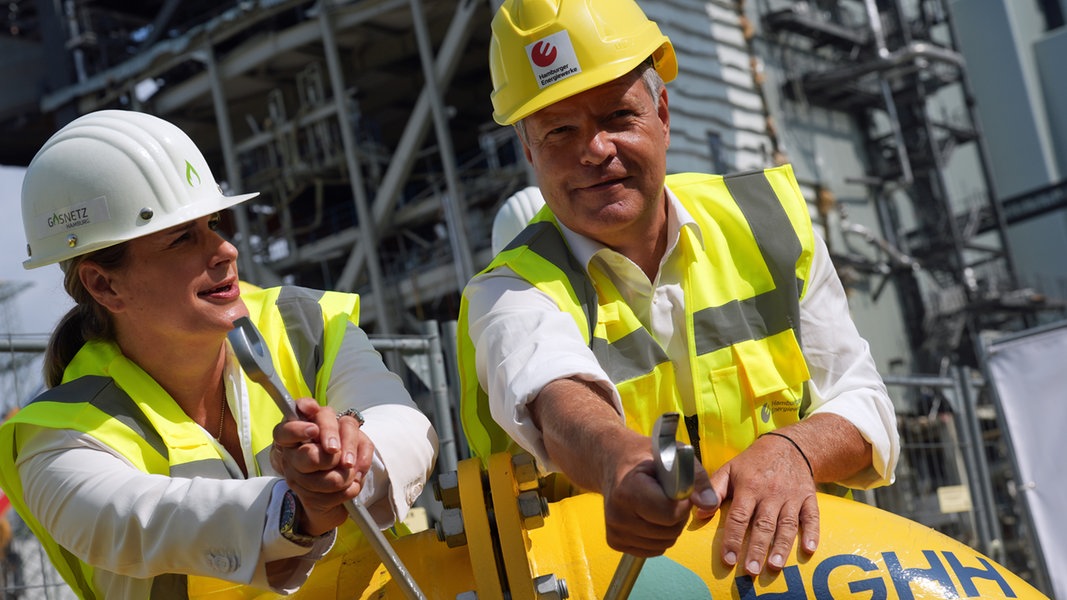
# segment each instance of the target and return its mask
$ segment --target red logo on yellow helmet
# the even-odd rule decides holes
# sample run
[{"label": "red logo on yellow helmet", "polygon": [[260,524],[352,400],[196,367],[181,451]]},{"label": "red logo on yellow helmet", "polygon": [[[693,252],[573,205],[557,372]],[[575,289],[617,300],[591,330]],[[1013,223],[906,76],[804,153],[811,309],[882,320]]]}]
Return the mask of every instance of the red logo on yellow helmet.
[{"label": "red logo on yellow helmet", "polygon": [[550,65],[555,61],[558,54],[557,48],[550,43],[544,41],[540,41],[535,43],[531,52],[531,60],[536,66],[544,68]]},{"label": "red logo on yellow helmet", "polygon": [[582,72],[574,47],[566,30],[562,30],[535,41],[526,46],[526,50],[530,65],[538,85],[542,89],[552,84]]}]

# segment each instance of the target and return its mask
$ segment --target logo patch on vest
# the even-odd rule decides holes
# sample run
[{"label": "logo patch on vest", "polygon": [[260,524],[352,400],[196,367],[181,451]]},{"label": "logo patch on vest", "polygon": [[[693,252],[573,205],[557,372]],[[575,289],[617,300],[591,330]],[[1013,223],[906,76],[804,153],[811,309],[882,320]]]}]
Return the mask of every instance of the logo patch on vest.
[{"label": "logo patch on vest", "polygon": [[526,50],[530,64],[540,89],[582,72],[567,30],[563,30],[543,38],[526,46]]}]

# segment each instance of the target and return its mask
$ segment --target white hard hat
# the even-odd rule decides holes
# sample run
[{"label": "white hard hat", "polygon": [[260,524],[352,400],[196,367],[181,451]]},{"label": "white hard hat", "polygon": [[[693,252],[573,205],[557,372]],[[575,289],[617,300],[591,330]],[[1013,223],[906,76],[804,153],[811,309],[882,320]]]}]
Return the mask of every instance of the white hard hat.
[{"label": "white hard hat", "polygon": [[66,260],[215,213],[259,194],[255,193],[225,197],[200,150],[182,130],[169,122],[148,114],[119,110],[103,110],[82,116],[56,132],[38,152],[26,170],[22,190],[22,213],[29,257],[22,265],[30,269]]},{"label": "white hard hat", "polygon": [[494,255],[500,252],[520,232],[525,228],[528,223],[544,204],[544,199],[538,187],[534,186],[529,186],[511,195],[498,210],[494,218],[491,234],[491,247]]}]

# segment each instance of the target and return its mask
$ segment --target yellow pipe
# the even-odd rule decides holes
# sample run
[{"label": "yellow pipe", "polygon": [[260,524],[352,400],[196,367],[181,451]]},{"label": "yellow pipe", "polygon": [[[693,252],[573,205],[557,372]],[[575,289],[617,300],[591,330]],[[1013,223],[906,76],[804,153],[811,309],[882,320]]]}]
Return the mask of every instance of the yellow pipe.
[{"label": "yellow pipe", "polygon": [[[949,598],[1048,600],[1042,593],[983,554],[928,527],[860,502],[819,494],[821,542],[818,550],[811,558],[794,549],[781,573],[766,573],[754,579],[735,568],[729,568],[720,560],[723,509],[709,520],[690,522],[674,546],[661,557],[647,559],[630,596],[633,600],[785,599],[943,600]],[[479,459],[464,460],[458,467],[459,496],[466,544],[451,548],[430,530],[392,540],[393,548],[428,599],[456,600],[457,596],[486,600],[554,598],[554,594],[534,591],[537,577],[553,576],[564,581],[572,599],[591,600],[603,596],[622,555],[605,544],[603,498],[597,494],[584,494],[552,503],[545,518],[526,518],[518,506],[518,494],[533,489],[529,481],[516,481],[516,468],[509,454],[490,457],[485,490]],[[295,598],[404,599],[404,595],[369,544],[360,544],[321,563]],[[251,593],[232,588],[198,597],[256,599],[275,598],[273,594]]]},{"label": "yellow pipe", "polygon": [[[794,550],[781,574],[764,573],[754,580],[738,568],[729,568],[719,559],[723,529],[719,513],[709,521],[691,521],[677,543],[662,556],[647,560],[630,598],[685,599],[737,598],[818,599],[840,598],[942,600],[949,598],[1007,598],[1048,600],[1039,591],[981,553],[928,527],[859,502],[819,494],[821,540],[819,550],[810,558]],[[621,554],[606,546],[601,496],[586,494],[554,503],[543,527],[529,532],[531,570],[540,573],[553,572],[565,578],[572,598],[598,598],[604,595]]]}]

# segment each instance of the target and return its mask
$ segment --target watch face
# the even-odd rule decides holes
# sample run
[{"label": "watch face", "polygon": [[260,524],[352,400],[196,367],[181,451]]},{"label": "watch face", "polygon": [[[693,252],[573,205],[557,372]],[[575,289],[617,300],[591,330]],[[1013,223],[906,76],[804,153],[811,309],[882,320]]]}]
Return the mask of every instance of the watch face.
[{"label": "watch face", "polygon": [[296,514],[296,500],[292,491],[286,491],[282,499],[281,514],[279,522],[279,529],[283,534],[292,532],[295,526]]},{"label": "watch face", "polygon": [[304,546],[310,546],[315,542],[315,537],[310,535],[302,534],[296,531],[297,511],[297,499],[291,490],[287,490],[284,495],[282,500],[281,513],[279,521],[279,531],[282,536],[292,542]]}]

